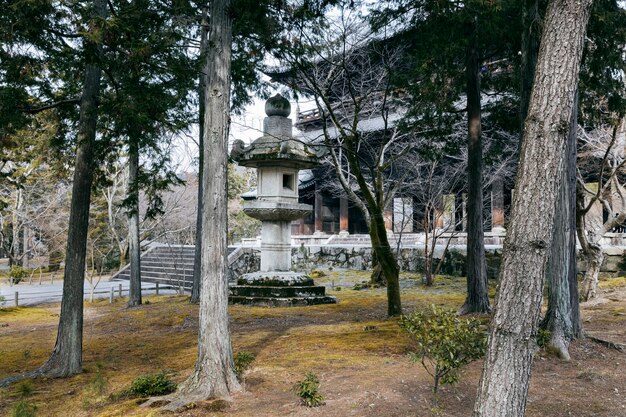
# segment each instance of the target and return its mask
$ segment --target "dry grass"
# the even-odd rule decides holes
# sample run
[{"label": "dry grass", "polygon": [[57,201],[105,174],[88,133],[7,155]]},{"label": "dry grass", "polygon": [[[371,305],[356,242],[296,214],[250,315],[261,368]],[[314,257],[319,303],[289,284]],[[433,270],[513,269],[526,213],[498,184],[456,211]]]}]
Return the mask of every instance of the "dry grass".
[{"label": "dry grass", "polygon": [[[408,339],[399,329],[396,320],[386,318],[386,289],[355,291],[349,288],[367,278],[366,272],[331,271],[317,282],[334,283],[335,290],[329,292],[341,301],[335,305],[288,308],[270,308],[235,306],[230,307],[234,350],[254,352],[256,359],[246,377],[246,392],[237,395],[231,405],[202,403],[180,415],[241,417],[256,416],[386,416],[431,415],[429,378],[420,367],[411,365],[406,356]],[[159,410],[139,408],[138,400],[124,395],[132,380],[143,374],[166,371],[176,383],[183,381],[195,363],[197,335],[197,306],[189,305],[185,296],[151,296],[147,305],[128,310],[122,300],[111,305],[105,300],[85,304],[84,373],[61,380],[31,380],[34,391],[27,399],[38,407],[38,416],[160,416]],[[54,343],[59,306],[0,309],[0,378],[33,369],[46,359]],[[406,312],[434,304],[457,308],[464,302],[464,279],[437,277],[435,287],[427,288],[421,285],[419,276],[407,274],[403,279],[402,301]],[[471,406],[481,364],[475,363],[468,368],[458,388],[443,390],[441,395],[445,410],[435,410],[440,416],[465,416]],[[316,410],[309,410],[298,405],[291,387],[309,371],[315,372],[320,378],[328,405]],[[599,362],[571,368],[571,378],[579,385],[600,383],[605,387],[615,383],[618,376]],[[18,386],[0,390],[0,415],[10,415],[11,408],[21,397]],[[590,404],[596,414],[579,415],[617,416],[614,403]],[[536,415],[543,387],[536,388],[538,400],[529,406],[529,415]],[[534,371],[533,384],[542,383],[541,371]],[[623,326],[624,317],[619,315],[610,325]],[[612,305],[611,317],[625,305]],[[540,366],[557,359],[548,358]]]}]

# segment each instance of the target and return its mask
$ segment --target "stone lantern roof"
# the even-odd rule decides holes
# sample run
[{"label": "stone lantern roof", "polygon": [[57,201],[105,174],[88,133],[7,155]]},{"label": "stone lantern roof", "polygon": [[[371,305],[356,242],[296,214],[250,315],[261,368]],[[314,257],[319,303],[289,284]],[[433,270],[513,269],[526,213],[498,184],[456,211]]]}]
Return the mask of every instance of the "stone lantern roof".
[{"label": "stone lantern roof", "polygon": [[315,167],[318,163],[316,153],[300,140],[294,139],[292,135],[292,120],[288,117],[291,111],[291,106],[287,99],[278,94],[267,100],[265,110],[267,116],[264,120],[263,136],[253,141],[250,146],[245,147],[243,141],[236,140],[230,156],[242,166],[250,167],[281,166],[300,169]]}]

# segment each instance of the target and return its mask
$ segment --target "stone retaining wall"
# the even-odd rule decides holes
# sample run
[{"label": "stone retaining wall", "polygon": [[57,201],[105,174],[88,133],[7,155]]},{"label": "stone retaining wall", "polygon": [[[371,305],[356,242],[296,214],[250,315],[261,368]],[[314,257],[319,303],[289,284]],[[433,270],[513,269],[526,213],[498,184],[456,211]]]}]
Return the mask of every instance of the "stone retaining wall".
[{"label": "stone retaining wall", "polygon": [[[372,270],[372,250],[370,246],[307,245],[292,249],[292,269],[304,272],[320,268],[341,268],[361,270]],[[452,275],[462,276],[466,275],[465,258],[465,246],[448,248],[441,269],[441,273]],[[423,270],[425,261],[423,248],[417,247],[413,248],[401,248],[398,257],[398,261],[401,271],[414,272],[419,272]],[[487,253],[487,262],[490,277],[495,277],[499,271],[501,249],[492,247]],[[437,247],[435,251],[436,262],[441,259],[444,247]]]},{"label": "stone retaining wall", "polygon": [[[315,269],[342,268],[360,270],[372,270],[372,251],[370,246],[360,245],[345,246],[341,245],[302,245],[292,248],[292,270],[299,272],[309,272]],[[466,276],[466,248],[462,245],[451,245],[445,255],[444,261],[440,272],[447,275]],[[626,264],[624,254],[624,247],[607,247],[605,251],[605,258],[601,269],[605,276],[626,275]],[[400,249],[398,260],[401,271],[414,272],[422,272],[424,264],[423,247],[405,248]],[[245,255],[240,256],[232,270],[239,274],[249,272],[258,271],[260,264],[259,252],[247,248]],[[496,278],[500,267],[502,247],[498,245],[486,245],[486,258],[489,278]],[[444,247],[439,245],[435,250],[436,263],[441,257]],[[579,257],[578,267],[581,272],[584,266]]]}]

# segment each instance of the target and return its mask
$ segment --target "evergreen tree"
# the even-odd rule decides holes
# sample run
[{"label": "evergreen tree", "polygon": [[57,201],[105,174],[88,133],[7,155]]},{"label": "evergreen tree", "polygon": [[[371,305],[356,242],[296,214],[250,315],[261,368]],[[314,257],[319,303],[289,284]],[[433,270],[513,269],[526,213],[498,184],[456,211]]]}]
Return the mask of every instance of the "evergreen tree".
[{"label": "evergreen tree", "polygon": [[[445,142],[437,148],[450,148],[452,131],[464,112],[467,116],[467,148],[468,152],[467,185],[467,251],[468,257],[467,298],[460,311],[464,313],[489,311],[484,243],[483,196],[483,136],[484,112],[489,116],[491,128],[495,124],[506,130],[511,130],[511,109],[510,90],[511,74],[519,41],[513,36],[518,30],[510,25],[510,16],[518,11],[516,3],[507,0],[494,2],[468,1],[463,2],[418,0],[400,0],[392,3],[392,8],[379,10],[374,16],[373,25],[379,29],[395,19],[402,19],[401,27],[403,32],[398,35],[400,42],[413,45],[407,52],[407,64],[396,81],[397,86],[406,90],[413,99],[405,123],[408,129],[430,132],[422,136],[424,152],[432,152],[434,141]],[[483,91],[493,98],[488,105],[481,104]]]},{"label": "evergreen tree", "polygon": [[515,417],[524,415],[532,362],[536,347],[536,339],[546,266],[553,240],[556,201],[563,171],[567,138],[574,108],[579,73],[591,1],[552,0],[548,6],[528,113],[525,125],[516,189],[525,191],[514,195],[511,219],[506,239],[499,285],[489,339],[488,348],[474,409],[473,417],[503,415]]}]

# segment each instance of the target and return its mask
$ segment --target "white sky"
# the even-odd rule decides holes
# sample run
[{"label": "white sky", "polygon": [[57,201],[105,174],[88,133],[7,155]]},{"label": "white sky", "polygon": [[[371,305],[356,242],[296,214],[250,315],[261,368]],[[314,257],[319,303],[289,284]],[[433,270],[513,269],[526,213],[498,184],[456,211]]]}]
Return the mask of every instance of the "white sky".
[{"label": "white sky", "polygon": [[[247,144],[251,143],[253,140],[262,136],[263,120],[266,116],[264,110],[265,100],[256,98],[253,103],[246,107],[242,115],[232,115],[229,142],[229,148],[234,140],[241,139]],[[181,173],[186,172],[197,172],[197,159],[198,155],[197,140],[198,132],[197,125],[194,125],[189,135],[180,136],[175,139],[172,151],[173,162],[178,166],[177,172]],[[315,107],[315,101],[303,99],[304,100],[299,102],[291,101],[292,111],[290,117],[295,123],[296,111],[297,105],[302,110],[307,110]]]}]

